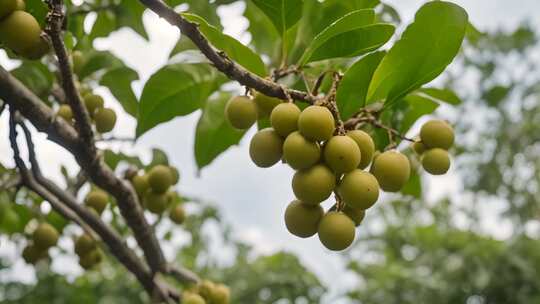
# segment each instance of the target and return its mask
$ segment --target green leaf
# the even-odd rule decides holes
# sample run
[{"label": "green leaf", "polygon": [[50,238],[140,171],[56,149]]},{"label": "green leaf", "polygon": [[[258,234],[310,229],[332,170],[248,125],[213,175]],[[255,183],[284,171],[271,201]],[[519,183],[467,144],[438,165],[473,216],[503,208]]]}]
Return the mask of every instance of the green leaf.
[{"label": "green leaf", "polygon": [[183,52],[189,50],[198,50],[197,46],[188,38],[184,34],[183,36],[182,34],[177,43],[169,55],[169,59],[175,55]]},{"label": "green leaf", "polygon": [[511,90],[512,90],[513,86],[512,86],[495,85],[484,92],[482,98],[486,101],[488,105],[492,106],[496,106],[507,97]]},{"label": "green leaf", "polygon": [[428,96],[421,94],[411,94],[402,99],[407,103],[407,108],[404,112],[404,115],[399,128],[400,133],[405,134],[413,125],[420,117],[433,113],[439,106],[439,104]]},{"label": "green leaf", "polygon": [[419,199],[422,197],[422,189],[421,178],[417,171],[418,170],[411,170],[411,175],[409,179],[403,187],[401,191],[402,194],[409,195]]},{"label": "green leaf", "polygon": [[137,33],[142,37],[148,41],[148,35],[145,29],[142,18],[144,12],[146,7],[142,5],[139,1],[127,0],[123,0],[120,4],[115,11],[117,17],[118,23],[118,28],[127,27],[131,29]]},{"label": "green leaf", "polygon": [[368,102],[373,102],[386,98],[386,105],[390,105],[403,96],[437,77],[455,57],[462,43],[468,23],[468,16],[462,8],[452,3],[440,1],[426,3],[417,13],[414,22],[407,28],[402,37],[392,48],[384,58],[376,71],[368,91]]},{"label": "green leaf", "polygon": [[107,149],[103,151],[104,159],[105,163],[112,169],[115,170],[119,163],[124,162],[126,162],[140,168],[144,167],[139,157],[125,154],[126,153],[119,152],[115,152],[109,149]]},{"label": "green leaf", "polygon": [[278,32],[275,29],[272,23],[261,11],[257,6],[250,1],[246,1],[246,8],[244,12],[244,17],[248,19],[249,23],[249,32],[252,36],[252,40],[250,44],[254,46],[255,50],[260,54],[267,54],[271,59],[275,60],[279,57],[281,50],[280,45],[275,42],[281,39]]},{"label": "green leaf", "polygon": [[40,0],[25,0],[26,8],[25,10],[29,13],[33,15],[40,24],[43,27],[45,23],[45,18],[48,12],[48,8],[44,1]]},{"label": "green leaf", "polygon": [[253,0],[253,3],[259,7],[264,13],[272,22],[277,30],[281,35],[298,22],[302,16],[303,0]]},{"label": "green leaf", "polygon": [[130,68],[126,67],[120,67],[107,71],[101,78],[100,84],[109,88],[110,91],[123,107],[125,111],[134,117],[137,117],[138,106],[138,102],[131,86],[132,82],[139,79],[137,72]]},{"label": "green leaf", "polygon": [[385,54],[385,52],[376,52],[366,56],[351,66],[344,75],[338,89],[336,97],[337,103],[342,119],[348,119],[356,112],[365,105],[368,88],[374,72]]},{"label": "green leaf", "polygon": [[215,68],[206,64],[175,64],[166,66],[154,74],[148,81],[144,87],[140,101],[138,114],[137,137],[139,137],[147,131],[159,124],[170,120],[177,116],[183,116],[192,113],[201,107],[205,101],[221,82],[222,76],[215,71]]},{"label": "green leaf", "polygon": [[104,10],[99,12],[97,16],[96,20],[89,35],[91,40],[101,37],[105,37],[109,36],[109,34],[117,29],[116,15],[112,12],[108,10]]},{"label": "green leaf", "polygon": [[155,166],[158,165],[169,165],[169,160],[167,154],[162,150],[157,148],[153,148],[152,151],[152,158],[151,163],[145,168],[150,168]]},{"label": "green leaf", "polygon": [[214,159],[231,146],[238,143],[245,133],[245,131],[233,129],[225,118],[224,113],[226,105],[231,96],[223,93],[216,98],[209,99],[206,103],[203,113],[198,122],[196,130],[195,143],[194,149],[197,165],[200,169],[210,164]]},{"label": "green leaf", "polygon": [[207,23],[204,19],[197,15],[184,13],[183,16],[190,21],[195,22],[199,24],[199,28],[206,38],[217,48],[225,52],[229,57],[248,70],[260,76],[266,76],[266,68],[260,56],[231,36],[224,34],[215,27]]},{"label": "green leaf", "polygon": [[438,101],[441,102],[447,103],[453,105],[458,105],[462,103],[462,101],[455,93],[455,92],[449,89],[429,88],[422,88],[418,90],[417,91],[417,92],[425,94]]},{"label": "green leaf", "polygon": [[79,75],[80,81],[96,72],[106,69],[111,69],[117,67],[125,66],[123,62],[111,53],[107,51],[96,51],[92,50],[87,53],[85,53],[86,61],[84,65],[81,68]]},{"label": "green leaf", "polygon": [[47,96],[51,89],[54,80],[54,76],[49,70],[47,66],[38,61],[24,61],[19,67],[11,71],[12,74],[33,92],[37,95],[43,97]]}]

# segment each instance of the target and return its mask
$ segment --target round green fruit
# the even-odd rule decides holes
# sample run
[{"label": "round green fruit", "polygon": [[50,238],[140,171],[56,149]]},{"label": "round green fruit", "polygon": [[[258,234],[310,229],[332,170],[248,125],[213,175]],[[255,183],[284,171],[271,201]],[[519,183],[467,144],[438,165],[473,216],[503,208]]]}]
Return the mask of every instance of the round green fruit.
[{"label": "round green fruit", "polygon": [[336,179],[335,175],[329,168],[324,165],[318,164],[308,169],[298,171],[293,175],[292,185],[293,191],[297,198],[305,203],[312,204],[318,204],[330,197],[335,187]]},{"label": "round green fruit", "polygon": [[41,37],[41,29],[39,24],[32,15],[23,11],[14,11],[5,17],[0,23],[0,40],[3,44],[17,53],[22,55],[39,45]]},{"label": "round green fruit", "polygon": [[317,142],[313,142],[306,139],[297,131],[296,131],[287,136],[283,145],[283,157],[286,162],[294,169],[298,170],[303,169],[307,169],[318,163],[321,157],[321,150],[319,145]]},{"label": "round green fruit", "polygon": [[275,107],[282,103],[282,100],[278,98],[270,97],[260,93],[255,93],[253,100],[257,107],[258,115],[259,118],[266,117],[268,117],[271,113]]},{"label": "round green fruit", "polygon": [[335,122],[334,118],[332,114],[326,107],[320,106],[309,106],[300,113],[298,120],[298,128],[302,135],[310,140],[317,141],[322,141],[327,140],[331,138],[335,130]]},{"label": "round green fruit", "polygon": [[91,269],[102,261],[102,253],[97,249],[95,249],[83,255],[79,256],[79,262],[80,266],[86,270]]},{"label": "round green fruit", "polygon": [[350,136],[334,136],[325,144],[323,153],[325,163],[338,174],[349,172],[357,168],[360,163],[361,155],[360,149],[354,140]]},{"label": "round green fruit", "polygon": [[435,148],[426,151],[422,157],[422,165],[425,170],[429,173],[435,175],[441,175],[446,174],[450,167],[450,159],[449,155],[447,151],[439,148]]},{"label": "round green fruit", "polygon": [[426,148],[424,144],[420,141],[415,141],[412,145],[412,147],[416,154],[421,155],[426,151]]},{"label": "round green fruit", "polygon": [[176,185],[179,181],[180,177],[180,173],[179,173],[178,169],[172,166],[169,166],[170,172],[171,170],[172,181],[172,185]]},{"label": "round green fruit", "polygon": [[33,234],[33,242],[36,247],[41,250],[46,250],[51,247],[57,244],[59,238],[59,234],[57,230],[51,225],[47,223],[41,223],[36,229]]},{"label": "round green fruit", "polygon": [[20,54],[30,60],[36,60],[40,59],[49,52],[50,49],[48,41],[44,38],[40,37],[39,41],[34,47],[23,52],[23,53]]},{"label": "round green fruit", "polygon": [[301,111],[298,106],[293,103],[283,103],[276,106],[271,113],[270,118],[271,124],[275,131],[282,137],[286,137],[290,134],[298,129],[298,121]]},{"label": "round green fruit", "polygon": [[148,178],[148,182],[151,189],[154,193],[161,194],[166,192],[170,187],[173,183],[174,177],[169,167],[165,165],[156,165],[147,174]]},{"label": "round green fruit", "polygon": [[47,255],[46,251],[44,251],[31,244],[29,244],[23,249],[22,256],[24,260],[27,264],[34,264],[36,263]]},{"label": "round green fruit", "polygon": [[66,104],[61,104],[57,112],[57,115],[62,118],[66,121],[70,123],[72,122],[73,118],[73,114],[72,110],[70,106]]},{"label": "round green fruit", "polygon": [[[77,51],[73,51],[71,57],[72,57],[73,71],[78,74],[79,74],[82,69],[82,68],[86,62],[85,58],[82,52],[75,50]],[[94,112],[92,111],[91,111],[92,113]]]},{"label": "round green fruit", "polygon": [[116,123],[117,118],[116,114],[113,109],[105,108],[101,108],[96,110],[94,117],[96,129],[99,133],[106,133],[111,131],[114,127]]},{"label": "round green fruit", "polygon": [[225,108],[225,115],[227,119],[232,126],[237,129],[248,129],[254,124],[257,119],[257,105],[251,100],[245,96],[237,96],[230,99]]},{"label": "round green fruit", "polygon": [[226,286],[222,284],[216,284],[212,292],[211,299],[211,303],[214,304],[226,304],[230,303],[230,289]]},{"label": "round green fruit", "polygon": [[359,166],[360,169],[364,169],[371,163],[374,153],[375,149],[375,145],[373,140],[369,134],[361,130],[348,131],[347,135],[355,141],[359,148],[361,153],[361,158]]},{"label": "round green fruit", "polygon": [[189,292],[183,292],[182,295],[182,299],[181,303],[184,304],[206,304],[206,301],[199,295],[195,293]]},{"label": "round green fruit", "polygon": [[435,148],[439,148],[447,150],[453,145],[454,141],[454,132],[452,128],[449,124],[442,120],[431,120],[424,124],[421,129],[420,133],[420,137],[423,144],[429,149]]},{"label": "round green fruit", "polygon": [[284,218],[287,229],[290,233],[301,238],[307,238],[312,236],[317,233],[319,223],[324,213],[323,208],[319,205],[309,205],[295,199],[295,201],[291,202],[286,209]]},{"label": "round green fruit", "polygon": [[283,139],[271,128],[267,128],[262,130],[261,130],[254,135],[250,143],[249,151],[251,159],[258,167],[267,168],[272,166],[281,160],[283,153]]},{"label": "round green fruit", "polygon": [[84,96],[84,103],[87,110],[90,115],[90,116],[94,117],[95,114],[97,110],[103,108],[104,106],[104,101],[102,97],[101,96],[90,93]]},{"label": "round green fruit", "polygon": [[370,208],[378,200],[379,194],[379,184],[376,178],[371,174],[358,169],[357,169],[344,175],[338,189],[340,196],[347,205],[355,209],[360,209],[364,210]]},{"label": "round green fruit", "polygon": [[148,180],[148,176],[146,175],[135,175],[131,180],[132,185],[136,192],[139,196],[140,197],[144,196],[144,195],[148,190],[150,186]]},{"label": "round green fruit", "polygon": [[0,0],[0,20],[7,16],[17,9],[17,0]]},{"label": "round green fruit", "polygon": [[[24,0],[17,0],[16,10],[24,10],[26,9],[26,5]],[[0,0],[0,5],[2,1],[3,0]]]},{"label": "round green fruit", "polygon": [[167,209],[169,202],[168,195],[165,193],[156,193],[152,191],[148,191],[145,196],[144,199],[144,204],[147,209],[151,212],[155,214],[161,214]]},{"label": "round green fruit", "polygon": [[202,280],[198,285],[198,293],[204,298],[208,300],[210,300],[214,289],[215,288],[215,284],[212,281],[208,280]]},{"label": "round green fruit", "polygon": [[169,218],[175,223],[179,225],[183,223],[185,220],[186,215],[185,213],[185,209],[180,205],[176,205],[175,207],[170,210]]},{"label": "round green fruit", "polygon": [[358,227],[362,222],[365,216],[365,210],[359,209],[355,209],[348,206],[346,206],[343,211],[355,224],[356,227]]},{"label": "round green fruit", "polygon": [[355,224],[348,216],[341,212],[329,212],[321,219],[318,230],[318,235],[321,242],[327,249],[335,251],[340,251],[349,247],[355,239]]},{"label": "round green fruit", "polygon": [[371,171],[376,178],[382,190],[389,192],[398,192],[403,187],[410,177],[410,163],[408,158],[404,155],[396,151],[386,151],[388,152],[381,153],[374,161]]},{"label": "round green fruit", "polygon": [[92,237],[87,234],[83,234],[77,238],[74,245],[74,250],[77,255],[82,256],[87,254],[92,251],[96,248],[96,243]]},{"label": "round green fruit", "polygon": [[108,194],[105,192],[101,190],[91,190],[86,197],[85,202],[86,206],[95,210],[98,214],[102,214],[102,213],[105,209],[108,203],[109,199]]}]

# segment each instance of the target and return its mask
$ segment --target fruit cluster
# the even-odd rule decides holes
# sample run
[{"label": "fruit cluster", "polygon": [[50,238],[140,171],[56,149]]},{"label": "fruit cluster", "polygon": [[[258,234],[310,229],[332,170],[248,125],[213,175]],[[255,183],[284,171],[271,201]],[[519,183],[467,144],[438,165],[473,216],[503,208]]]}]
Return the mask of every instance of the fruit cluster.
[{"label": "fruit cluster", "polygon": [[24,0],[0,0],[0,42],[19,55],[32,60],[37,60],[49,52],[49,46],[48,41],[41,36],[42,29],[36,19],[30,14],[24,11],[26,7]]},{"label": "fruit cluster", "polygon": [[83,234],[76,238],[74,245],[74,252],[78,255],[79,259],[79,263],[81,267],[87,270],[92,268],[99,264],[102,260],[103,256],[102,252],[99,249],[96,242],[89,234]]},{"label": "fruit cluster", "polygon": [[109,195],[105,192],[99,189],[95,188],[88,193],[85,199],[85,205],[90,209],[95,211],[97,215],[101,215],[109,203]]},{"label": "fruit cluster", "polygon": [[[365,211],[375,204],[378,199],[380,189],[389,192],[399,192],[409,179],[411,167],[408,157],[394,149],[381,153],[375,150],[375,143],[369,134],[361,130],[341,130],[336,127],[335,115],[327,107],[320,105],[312,105],[302,110],[295,104],[256,94],[253,100],[246,96],[233,97],[226,106],[225,115],[230,124],[237,129],[247,129],[265,114],[269,113],[271,128],[262,129],[253,136],[249,149],[250,157],[257,166],[267,169],[282,160],[296,171],[292,180],[292,189],[297,199],[291,202],[285,212],[285,224],[290,233],[302,238],[306,238],[318,234],[320,240],[326,248],[337,251],[345,249],[351,245],[355,237],[355,227],[361,223],[365,215]],[[423,156],[422,161],[427,172],[440,175],[448,170],[445,157],[449,159],[446,151],[453,141],[453,131],[445,122],[444,131],[440,121],[426,123],[421,134],[422,140],[414,145],[425,146],[427,150]],[[326,214],[320,204],[330,197],[333,192],[336,196],[336,203]],[[370,172],[365,170],[371,163]]]},{"label": "fruit cluster", "polygon": [[435,175],[441,175],[446,173],[450,167],[450,159],[448,149],[454,144],[454,133],[452,127],[444,121],[440,120],[431,120],[423,125],[420,132],[419,141],[417,141],[413,144],[413,148],[416,153],[421,156],[422,167],[429,173]]},{"label": "fruit cluster", "polygon": [[28,243],[26,247],[23,249],[22,256],[26,263],[31,264],[35,264],[40,260],[48,256],[48,249],[56,245],[59,238],[59,234],[57,230],[51,225],[47,223],[41,223],[34,231],[32,235],[32,241]]},{"label": "fruit cluster", "polygon": [[230,291],[228,287],[222,284],[217,284],[208,280],[205,280],[197,285],[183,292],[182,297],[182,304],[228,304],[230,301]]}]

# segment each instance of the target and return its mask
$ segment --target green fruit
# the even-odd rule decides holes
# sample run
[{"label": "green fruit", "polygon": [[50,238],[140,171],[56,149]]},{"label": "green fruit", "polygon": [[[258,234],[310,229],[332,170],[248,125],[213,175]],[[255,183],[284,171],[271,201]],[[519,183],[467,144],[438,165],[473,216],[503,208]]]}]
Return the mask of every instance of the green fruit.
[{"label": "green fruit", "polygon": [[97,249],[95,249],[79,257],[79,262],[80,266],[86,270],[91,269],[102,261],[102,256],[101,252]]},{"label": "green fruit", "polygon": [[316,142],[309,141],[302,136],[298,131],[296,131],[287,136],[283,145],[283,158],[293,169],[298,170],[303,169],[307,169],[319,162],[321,155],[321,150],[319,144]]},{"label": "green fruit", "polygon": [[293,175],[292,185],[293,191],[297,198],[305,203],[312,204],[318,204],[330,197],[335,187],[336,178],[333,172],[326,166],[319,164],[307,169],[298,171]]},{"label": "green fruit", "polygon": [[344,176],[339,186],[339,193],[344,202],[349,206],[355,209],[362,209],[364,210],[370,208],[378,200],[379,194],[379,185],[377,179],[371,174],[358,169],[357,169],[344,175]]},{"label": "green fruit", "polygon": [[186,216],[184,208],[180,205],[178,205],[176,206],[170,210],[170,214],[169,215],[171,220],[175,223],[180,225],[181,224],[184,222]]},{"label": "green fruit", "polygon": [[17,212],[10,208],[11,209],[4,210],[6,211],[1,214],[0,215],[0,224],[2,224],[3,228],[3,230],[0,226],[0,232],[2,232],[2,230],[12,231],[16,231],[20,225],[20,218]]},{"label": "green fruit", "polygon": [[422,155],[426,150],[426,148],[424,144],[420,141],[415,141],[412,145],[413,150],[419,155]]},{"label": "green fruit", "polygon": [[99,133],[106,133],[111,131],[114,127],[116,123],[117,118],[115,113],[114,110],[107,108],[101,108],[96,110],[94,117],[96,129]]},{"label": "green fruit", "polygon": [[200,295],[190,292],[189,292],[186,291],[182,293],[182,299],[181,303],[184,304],[206,304],[206,302]]},{"label": "green fruit", "polygon": [[355,224],[357,227],[361,224],[365,216],[365,210],[359,209],[355,209],[348,206],[346,206],[343,211],[343,213],[347,215]]},{"label": "green fruit", "polygon": [[74,250],[77,255],[82,256],[87,254],[96,248],[96,243],[92,237],[87,234],[83,234],[77,238],[74,245]]},{"label": "green fruit", "polygon": [[[79,74],[83,66],[85,65],[86,61],[84,56],[82,52],[80,51],[73,51],[71,55],[72,58],[73,70],[75,73]],[[93,113],[94,112],[89,110],[89,112]],[[103,107],[103,102],[102,105]]]},{"label": "green fruit", "polygon": [[170,172],[171,170],[172,181],[172,185],[176,185],[179,182],[180,176],[178,169],[172,166],[169,166]]},{"label": "green fruit", "polygon": [[145,196],[144,199],[144,204],[147,209],[151,212],[157,214],[161,214],[167,209],[169,201],[166,193],[156,193],[152,191],[148,191]]},{"label": "green fruit", "polygon": [[283,102],[281,99],[267,96],[263,94],[259,93],[255,93],[253,100],[257,107],[258,117],[260,118],[264,117],[268,117],[276,106],[277,106]]},{"label": "green fruit", "polygon": [[161,194],[165,193],[173,183],[174,177],[169,167],[165,165],[156,165],[147,174],[150,187],[154,193]]},{"label": "green fruit", "polygon": [[295,200],[288,205],[285,212],[285,223],[288,230],[293,235],[303,238],[307,238],[312,236],[317,233],[319,223],[324,213],[323,208],[319,205],[311,205],[305,204],[298,200]]},{"label": "green fruit", "polygon": [[59,238],[59,234],[57,230],[51,225],[47,223],[41,223],[36,229],[33,234],[33,242],[36,247],[41,250],[46,250],[51,247],[56,245]]},{"label": "green fruit", "polygon": [[425,170],[429,173],[435,175],[443,175],[449,170],[450,166],[450,159],[449,155],[447,151],[439,148],[435,148],[433,149],[427,150],[424,154],[422,158],[422,165]]},{"label": "green fruit", "polygon": [[70,123],[72,122],[73,118],[73,114],[72,110],[70,106],[66,104],[61,104],[57,112],[57,115],[62,118],[66,121]]},{"label": "green fruit", "polygon": [[360,150],[361,158],[359,166],[360,169],[364,169],[371,163],[375,149],[375,145],[371,136],[367,133],[361,130],[348,131],[347,136],[351,137],[356,143]]},{"label": "green fruit", "polygon": [[334,118],[332,114],[326,107],[318,106],[309,106],[301,112],[299,116],[298,123],[298,128],[302,135],[307,138],[314,141],[322,141],[327,140],[331,138],[335,130],[335,122]]},{"label": "green fruit", "polygon": [[258,167],[266,168],[272,166],[281,160],[283,153],[283,139],[271,128],[267,128],[262,130],[261,130],[254,135],[250,143],[249,151],[251,159]]},{"label": "green fruit", "polygon": [[421,129],[420,133],[420,137],[423,144],[428,148],[439,148],[447,150],[453,145],[454,139],[454,132],[452,128],[449,124],[442,120],[431,120],[424,124]]},{"label": "green fruit", "polygon": [[226,286],[222,284],[216,284],[212,292],[211,299],[211,303],[214,304],[226,304],[230,303],[230,289]]},{"label": "green fruit", "polygon": [[230,124],[235,128],[240,129],[248,129],[254,124],[257,119],[257,107],[255,103],[246,96],[236,96],[229,100],[226,106],[225,111],[225,115]]},{"label": "green fruit", "polygon": [[17,0],[0,0],[0,20],[7,16],[17,9]]},{"label": "green fruit", "polygon": [[210,300],[214,289],[215,288],[215,284],[211,281],[207,280],[202,280],[198,285],[198,293],[204,298],[208,300]]},{"label": "green fruit", "polygon": [[39,40],[34,47],[25,51],[20,54],[30,60],[36,60],[40,59],[49,52],[50,49],[48,41],[42,37],[41,36]]},{"label": "green fruit", "polygon": [[323,245],[330,250],[339,251],[346,249],[351,245],[355,237],[355,224],[348,216],[340,212],[329,212],[321,219],[318,230],[318,236]]},{"label": "green fruit", "polygon": [[[17,0],[16,10],[24,10],[26,9],[26,5],[24,0]],[[0,0],[0,6],[1,4],[3,0]]]},{"label": "green fruit", "polygon": [[410,177],[410,163],[408,158],[404,155],[396,151],[388,151],[379,155],[374,161],[371,171],[376,178],[382,190],[389,192],[398,192],[403,187]]},{"label": "green fruit", "polygon": [[87,110],[90,115],[90,116],[94,117],[95,114],[97,110],[103,108],[104,106],[104,101],[102,97],[101,96],[90,93],[84,96],[84,103]]},{"label": "green fruit", "polygon": [[144,196],[144,195],[149,188],[150,186],[148,180],[148,176],[146,175],[135,175],[131,180],[132,185],[136,192],[139,196],[140,197]]},{"label": "green fruit", "polygon": [[95,210],[98,214],[102,214],[102,213],[105,209],[108,203],[109,199],[108,194],[105,192],[101,190],[91,190],[86,197],[85,202],[86,206]]},{"label": "green fruit", "polygon": [[17,53],[24,54],[33,48],[40,44],[41,29],[39,24],[32,15],[23,11],[14,11],[3,19],[0,23],[0,40],[3,44]]},{"label": "green fruit", "polygon": [[42,250],[31,244],[29,244],[23,249],[22,256],[26,263],[29,264],[34,264],[38,262],[42,258],[46,257],[47,253],[46,251]]},{"label": "green fruit", "polygon": [[338,174],[349,172],[357,168],[360,162],[361,154],[359,147],[353,139],[347,136],[343,136],[334,136],[325,144],[323,153],[325,163]]},{"label": "green fruit", "polygon": [[282,103],[275,107],[270,116],[271,125],[278,134],[283,137],[286,137],[290,134],[298,129],[298,121],[301,111],[298,106],[293,103]]}]

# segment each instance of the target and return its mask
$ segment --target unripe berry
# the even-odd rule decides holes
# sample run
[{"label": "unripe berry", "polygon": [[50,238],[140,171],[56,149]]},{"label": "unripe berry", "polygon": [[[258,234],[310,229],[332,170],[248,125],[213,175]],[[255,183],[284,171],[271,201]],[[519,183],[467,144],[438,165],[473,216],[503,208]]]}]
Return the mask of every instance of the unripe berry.
[{"label": "unripe berry", "polygon": [[293,103],[282,103],[275,107],[270,116],[271,125],[278,134],[283,137],[286,137],[290,134],[298,129],[298,120],[301,112],[297,105]]},{"label": "unripe berry", "polygon": [[321,150],[319,144],[316,142],[309,141],[302,136],[298,131],[296,131],[287,136],[283,145],[283,158],[292,168],[297,170],[310,168],[314,165],[319,162],[321,155]]},{"label": "unripe berry", "polygon": [[171,170],[172,181],[172,185],[176,185],[179,181],[180,177],[180,173],[179,173],[178,169],[172,166],[169,166],[170,172]]},{"label": "unripe berry", "polygon": [[102,255],[100,251],[97,249],[95,249],[83,255],[79,256],[79,263],[82,268],[86,270],[93,268],[96,265],[100,263],[102,259]]},{"label": "unripe berry", "polygon": [[258,115],[259,118],[266,117],[268,117],[271,113],[275,107],[282,103],[282,100],[278,98],[270,97],[263,94],[257,92],[254,96],[253,100],[257,107]]},{"label": "unripe berry", "polygon": [[331,138],[334,132],[335,128],[335,122],[334,118],[332,114],[326,107],[320,106],[309,106],[301,112],[298,121],[298,129],[302,135],[310,140],[317,141],[322,141],[327,140]]},{"label": "unripe berry", "polygon": [[422,165],[425,170],[429,173],[435,175],[443,175],[449,170],[450,166],[450,159],[449,155],[447,151],[439,148],[435,148],[426,151],[422,157]]},{"label": "unripe berry", "polygon": [[153,192],[159,194],[165,193],[173,183],[174,177],[169,167],[164,165],[156,165],[147,174],[148,178],[148,182]]},{"label": "unripe berry", "polygon": [[96,111],[94,116],[96,129],[99,133],[106,133],[111,131],[114,127],[116,123],[117,118],[115,113],[114,110],[107,108],[101,108],[97,110]]},{"label": "unripe berry", "polygon": [[376,178],[382,190],[389,192],[398,192],[403,187],[410,177],[410,162],[406,156],[396,151],[387,151],[378,156],[373,163],[372,169],[371,171]]},{"label": "unripe berry", "polygon": [[451,147],[454,141],[454,132],[452,128],[449,124],[442,120],[431,120],[424,124],[421,129],[420,133],[420,137],[423,144],[429,149],[434,148],[439,148],[447,150]]},{"label": "unripe berry", "polygon": [[266,168],[272,166],[281,160],[283,153],[283,139],[271,128],[267,128],[262,130],[261,130],[254,135],[250,143],[249,153],[252,160],[258,167]]},{"label": "unripe berry", "polygon": [[355,209],[360,209],[364,210],[369,208],[378,200],[379,194],[379,185],[377,179],[371,174],[358,169],[357,169],[344,175],[338,189],[340,196],[347,205]]},{"label": "unripe berry", "polygon": [[198,285],[198,293],[205,299],[210,301],[211,299],[212,294],[215,287],[215,285],[212,281],[208,280],[202,280]]},{"label": "unripe berry", "polygon": [[15,11],[10,14],[0,21],[0,39],[4,44],[5,46],[22,55],[38,45],[40,42],[41,29],[39,24],[32,15],[23,11]]},{"label": "unripe berry", "polygon": [[291,202],[286,209],[284,217],[286,226],[289,232],[294,235],[303,238],[307,238],[312,236],[317,233],[319,223],[324,213],[323,208],[319,205],[311,205],[305,204],[298,200]]},{"label": "unripe berry", "polygon": [[156,193],[152,191],[148,191],[145,196],[144,199],[144,204],[147,209],[151,212],[155,214],[162,214],[167,208],[169,202],[168,197],[166,193]]},{"label": "unripe berry", "polygon": [[216,284],[212,292],[211,301],[212,304],[229,304],[230,302],[230,289],[226,286],[222,284]]},{"label": "unripe berry", "polygon": [[185,219],[186,216],[185,211],[182,205],[176,205],[175,207],[170,210],[169,218],[175,223],[179,225],[183,223]]},{"label": "unripe berry", "polygon": [[21,55],[31,60],[36,60],[40,59],[49,52],[50,49],[48,41],[46,40],[42,37],[40,37],[39,41],[32,48],[28,49],[21,53]]},{"label": "unripe berry", "polygon": [[240,129],[248,129],[254,124],[257,119],[257,107],[255,103],[246,96],[236,96],[229,100],[226,106],[225,111],[225,115],[230,124],[235,128]]},{"label": "unripe berry", "polygon": [[341,212],[329,212],[321,219],[318,230],[318,236],[323,245],[330,250],[339,251],[346,249],[351,245],[355,237],[355,224],[348,216]]},{"label": "unripe berry", "polygon": [[85,58],[82,52],[75,50],[77,51],[73,51],[71,55],[72,58],[73,70],[75,73],[79,74],[81,70],[85,63]]},{"label": "unripe berry", "polygon": [[[26,5],[24,0],[17,0],[16,10],[24,10],[26,9]],[[0,0],[0,4],[2,1],[3,0]],[[9,1],[11,0],[6,0]]]},{"label": "unripe berry", "polygon": [[17,9],[17,0],[0,0],[0,20],[7,16]]},{"label": "unripe berry", "polygon": [[351,137],[356,143],[360,150],[361,158],[359,166],[360,169],[364,169],[371,163],[375,149],[375,145],[370,135],[365,132],[361,130],[348,131],[347,136]]},{"label": "unripe berry", "polygon": [[51,225],[47,223],[41,223],[36,229],[33,234],[33,242],[36,247],[41,250],[45,250],[51,247],[56,245],[59,238],[58,231]]},{"label": "unripe berry", "polygon": [[355,141],[349,136],[333,136],[324,146],[324,160],[326,164],[338,174],[349,172],[357,168],[360,162],[361,157],[361,153],[359,148]]},{"label": "unripe berry", "polygon": [[84,103],[87,110],[90,115],[90,116],[94,117],[95,114],[97,110],[103,108],[104,106],[104,101],[102,97],[101,96],[90,93],[91,94],[86,94],[84,97]]},{"label": "unripe berry", "polygon": [[98,214],[102,214],[102,213],[105,209],[108,203],[109,199],[108,194],[105,192],[101,190],[91,190],[86,197],[85,202],[86,206],[95,210]]},{"label": "unripe berry", "polygon": [[132,177],[131,182],[133,186],[133,187],[139,196],[140,197],[144,196],[144,195],[148,190],[150,186],[148,180],[148,176],[146,175],[136,175]]},{"label": "unripe berry", "polygon": [[87,234],[83,234],[77,238],[74,245],[74,250],[77,255],[82,256],[89,253],[90,252],[96,248],[96,243],[92,237]]},{"label": "unripe berry", "polygon": [[424,144],[420,141],[415,141],[412,145],[413,150],[419,155],[422,155],[426,150],[426,148]]},{"label": "unripe berry", "polygon": [[359,209],[355,209],[348,206],[346,206],[343,211],[355,224],[356,227],[358,227],[362,222],[365,216],[365,210]]},{"label": "unripe berry", "polygon": [[72,110],[70,106],[66,104],[61,104],[57,112],[57,115],[62,118],[67,122],[71,123],[73,119],[73,114]]},{"label": "unripe berry", "polygon": [[183,292],[182,295],[182,299],[181,303],[184,304],[206,304],[206,302],[200,295],[190,292]]},{"label": "unripe berry", "polygon": [[305,203],[316,205],[330,197],[335,187],[336,178],[333,172],[326,166],[319,164],[307,169],[298,171],[293,175],[292,185],[293,191],[297,198]]},{"label": "unripe berry", "polygon": [[47,255],[46,251],[42,250],[38,248],[34,245],[33,244],[29,244],[23,249],[22,256],[26,263],[29,264],[34,264],[36,263]]}]

